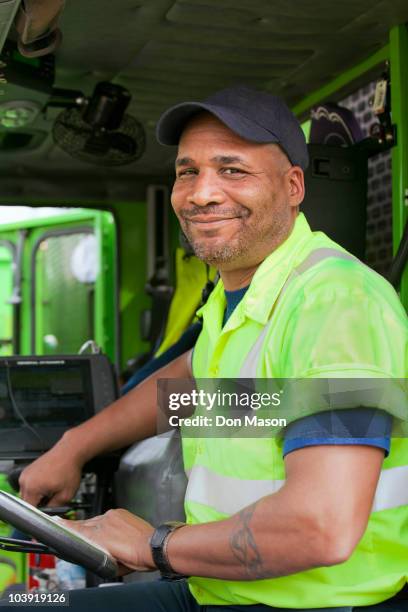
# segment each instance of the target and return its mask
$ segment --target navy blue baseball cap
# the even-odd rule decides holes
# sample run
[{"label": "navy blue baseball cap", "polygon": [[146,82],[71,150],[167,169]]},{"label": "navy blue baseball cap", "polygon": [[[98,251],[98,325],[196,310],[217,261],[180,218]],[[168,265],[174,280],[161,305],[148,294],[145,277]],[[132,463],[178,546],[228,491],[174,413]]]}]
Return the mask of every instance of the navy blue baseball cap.
[{"label": "navy blue baseball cap", "polygon": [[249,141],[260,143],[276,143],[280,145],[293,165],[297,165],[304,169],[308,166],[308,152],[305,137],[298,121],[282,99],[278,96],[242,86],[225,89],[215,93],[202,102],[191,101],[178,104],[165,111],[158,121],[156,132],[159,143],[165,145],[177,145],[186,124],[195,114],[206,110],[214,115],[236,134]]}]

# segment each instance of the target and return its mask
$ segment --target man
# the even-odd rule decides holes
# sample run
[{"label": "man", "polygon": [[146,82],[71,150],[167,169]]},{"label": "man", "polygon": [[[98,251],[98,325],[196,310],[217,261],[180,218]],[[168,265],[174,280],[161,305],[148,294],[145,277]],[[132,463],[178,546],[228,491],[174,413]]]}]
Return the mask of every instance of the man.
[{"label": "man", "polygon": [[[156,430],[156,385],[158,378],[231,378],[248,375],[271,378],[371,377],[406,378],[406,316],[391,286],[322,234],[313,234],[299,208],[304,196],[303,171],[307,165],[307,146],[297,121],[279,98],[244,88],[220,91],[203,103],[184,103],[165,112],[157,127],[160,142],[178,145],[172,205],[198,257],[219,269],[221,279],[202,311],[203,328],[192,354],[186,353],[145,380],[129,394],[83,425],[73,429],[49,452],[24,471],[20,479],[22,497],[36,505],[46,496],[51,506],[68,501],[78,487],[82,465],[93,456],[153,435]],[[406,479],[407,449],[404,439],[394,440],[390,451],[390,415],[372,410],[380,407],[394,415],[395,406],[384,406],[374,397],[371,406],[340,412],[300,418],[288,428],[283,444],[276,438],[249,439],[187,438],[183,442],[184,463],[190,477],[186,498],[187,525],[176,529],[162,525],[158,530],[124,510],[115,510],[72,526],[108,549],[122,565],[124,570],[152,571],[158,567],[169,576],[193,576],[188,581],[136,584],[71,593],[72,609],[175,611],[217,610],[320,609],[351,611],[353,606],[375,604],[394,596],[406,583],[408,560]],[[372,433],[362,438],[353,428],[357,422]],[[347,436],[329,428],[325,419],[347,430]],[[308,405],[306,413],[314,415],[315,407]]]}]

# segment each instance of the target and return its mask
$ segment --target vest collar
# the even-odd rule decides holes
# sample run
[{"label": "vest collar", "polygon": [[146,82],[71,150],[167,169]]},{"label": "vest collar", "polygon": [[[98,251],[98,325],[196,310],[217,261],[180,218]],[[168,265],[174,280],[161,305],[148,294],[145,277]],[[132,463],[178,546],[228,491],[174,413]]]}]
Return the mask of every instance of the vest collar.
[{"label": "vest collar", "polygon": [[[267,323],[273,306],[287,278],[294,267],[298,264],[299,254],[305,243],[312,237],[313,233],[303,213],[299,213],[291,232],[287,239],[263,261],[256,271],[245,295],[234,311],[222,331],[227,331],[238,327],[243,321],[246,316],[263,325]],[[218,320],[224,311],[226,302],[222,280],[220,279],[206,304],[197,311],[197,315],[215,316]]]}]

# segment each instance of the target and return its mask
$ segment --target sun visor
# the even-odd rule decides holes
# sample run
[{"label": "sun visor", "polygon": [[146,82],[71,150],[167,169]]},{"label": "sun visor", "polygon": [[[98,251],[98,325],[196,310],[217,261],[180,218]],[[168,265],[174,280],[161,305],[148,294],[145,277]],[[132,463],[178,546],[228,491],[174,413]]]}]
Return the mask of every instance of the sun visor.
[{"label": "sun visor", "polygon": [[50,53],[54,53],[61,43],[62,37],[60,29],[57,27],[58,21],[64,7],[65,0],[25,0],[20,6],[15,19],[15,25],[18,35],[18,50],[23,56],[30,57],[39,57]]}]

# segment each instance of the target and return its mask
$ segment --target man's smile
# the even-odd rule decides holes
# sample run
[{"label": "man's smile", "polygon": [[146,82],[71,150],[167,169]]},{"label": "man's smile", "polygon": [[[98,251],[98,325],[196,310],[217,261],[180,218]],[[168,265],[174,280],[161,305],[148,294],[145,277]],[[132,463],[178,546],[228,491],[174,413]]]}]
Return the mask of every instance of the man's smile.
[{"label": "man's smile", "polygon": [[200,226],[211,225],[211,226],[220,225],[230,222],[237,219],[242,217],[237,215],[235,216],[230,216],[226,217],[222,216],[198,215],[191,218],[185,219],[187,223],[196,224]]}]

